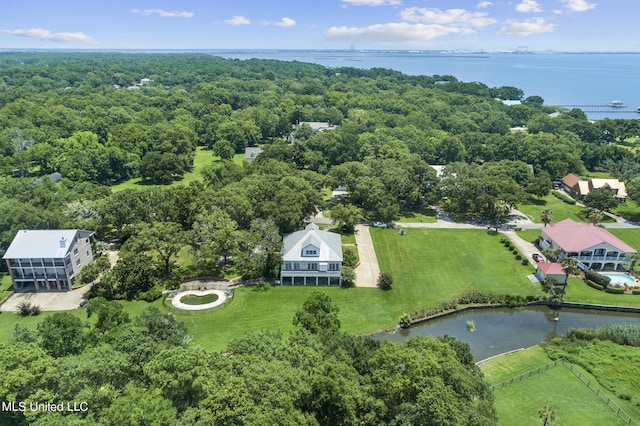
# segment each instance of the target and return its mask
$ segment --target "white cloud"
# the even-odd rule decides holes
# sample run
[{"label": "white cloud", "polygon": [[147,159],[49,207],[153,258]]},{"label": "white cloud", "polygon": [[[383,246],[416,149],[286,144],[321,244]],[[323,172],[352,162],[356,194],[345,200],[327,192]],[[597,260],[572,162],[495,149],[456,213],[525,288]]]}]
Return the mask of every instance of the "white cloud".
[{"label": "white cloud", "polygon": [[332,27],[325,31],[324,35],[327,39],[348,41],[352,42],[357,41],[377,43],[398,42],[404,42],[429,40],[449,34],[456,33],[467,33],[467,30],[455,27],[450,27],[442,25],[436,25],[414,24],[404,22],[402,23],[396,23],[378,24],[365,27]]},{"label": "white cloud", "polygon": [[166,11],[162,9],[148,9],[142,10],[136,9],[132,9],[132,13],[136,14],[140,14],[144,16],[158,15],[159,16],[165,18],[177,17],[180,18],[189,18],[193,17],[196,13],[184,11],[180,12],[176,11]]},{"label": "white cloud", "polygon": [[516,10],[519,12],[526,13],[533,13],[542,12],[542,9],[540,5],[537,1],[533,0],[523,0],[521,3],[516,6]]},{"label": "white cloud", "polygon": [[243,16],[233,16],[232,18],[224,20],[223,22],[228,25],[237,26],[243,25],[247,25],[251,24],[251,21]]},{"label": "white cloud", "polygon": [[290,27],[296,25],[296,21],[292,19],[287,17],[283,17],[280,21],[272,24],[272,25],[284,27]]},{"label": "white cloud", "polygon": [[481,1],[481,2],[477,4],[477,8],[487,8],[494,5],[493,4],[493,3],[489,1]]},{"label": "white cloud", "polygon": [[595,9],[597,5],[596,3],[589,3],[585,0],[561,0],[561,1],[567,9],[573,12],[584,12],[590,10]]},{"label": "white cloud", "polygon": [[402,4],[400,0],[341,0],[345,3],[357,6],[385,6],[390,5],[390,6]]},{"label": "white cloud", "polygon": [[508,35],[527,36],[540,33],[552,32],[555,29],[556,25],[547,23],[544,18],[535,18],[519,22],[511,20],[507,22],[507,26],[502,28],[497,34]]},{"label": "white cloud", "polygon": [[64,43],[77,43],[90,44],[94,45],[97,44],[92,38],[82,33],[72,33],[68,32],[52,33],[48,30],[40,28],[34,28],[26,30],[21,29],[13,30],[2,30],[3,33],[20,36],[20,37]]},{"label": "white cloud", "polygon": [[468,27],[482,27],[494,24],[496,20],[487,17],[487,13],[483,12],[469,12],[463,9],[451,9],[445,10],[414,7],[402,10],[400,15],[403,20],[411,22],[417,22],[427,24],[454,25]]}]

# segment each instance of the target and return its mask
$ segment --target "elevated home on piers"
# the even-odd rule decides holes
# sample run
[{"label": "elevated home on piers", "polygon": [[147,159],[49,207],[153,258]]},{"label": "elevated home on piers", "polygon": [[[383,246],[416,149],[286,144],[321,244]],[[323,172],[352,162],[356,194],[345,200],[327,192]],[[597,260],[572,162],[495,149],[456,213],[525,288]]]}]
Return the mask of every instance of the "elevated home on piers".
[{"label": "elevated home on piers", "polygon": [[93,247],[93,232],[84,230],[19,230],[3,257],[10,273],[14,292],[69,291],[76,280],[79,272],[86,265],[94,260]]},{"label": "elevated home on piers", "polygon": [[547,249],[560,250],[560,258],[571,257],[578,261],[578,265],[582,270],[591,269],[597,271],[626,271],[629,265],[631,255],[637,251],[603,228],[566,219],[548,227],[542,228],[542,235],[540,241],[540,245],[543,250]]},{"label": "elevated home on piers", "polygon": [[339,234],[320,230],[316,224],[310,222],[304,230],[294,232],[284,237],[283,242],[280,281],[281,285],[327,286],[341,286],[342,254],[341,238]]}]

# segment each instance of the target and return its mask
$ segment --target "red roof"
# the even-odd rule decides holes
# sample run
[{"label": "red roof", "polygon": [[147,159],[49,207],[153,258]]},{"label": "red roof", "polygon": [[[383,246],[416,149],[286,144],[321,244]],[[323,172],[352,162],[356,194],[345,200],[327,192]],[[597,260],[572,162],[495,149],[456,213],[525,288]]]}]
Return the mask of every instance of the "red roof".
[{"label": "red roof", "polygon": [[636,250],[613,235],[603,228],[586,224],[581,222],[576,222],[571,219],[566,219],[541,230],[544,235],[546,235],[566,252],[579,252],[583,250],[589,249],[602,243],[606,243],[622,252],[635,254]]},{"label": "red roof", "polygon": [[537,265],[540,270],[546,275],[564,275],[565,273],[561,264],[559,263],[538,263]]}]

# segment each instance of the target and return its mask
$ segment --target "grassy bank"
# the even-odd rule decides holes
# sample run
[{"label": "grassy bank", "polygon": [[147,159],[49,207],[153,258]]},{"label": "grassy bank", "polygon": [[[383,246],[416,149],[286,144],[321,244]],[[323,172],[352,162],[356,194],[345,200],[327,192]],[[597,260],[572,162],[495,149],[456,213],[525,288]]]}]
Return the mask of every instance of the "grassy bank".
[{"label": "grassy bank", "polygon": [[[538,410],[548,407],[555,413],[556,424],[581,426],[588,425],[621,425],[626,424],[603,401],[566,367],[562,363],[503,388],[499,387],[493,392],[500,425],[542,425]],[[536,346],[523,351],[507,355],[485,362],[480,366],[489,384],[497,384],[552,362],[541,347]]]}]

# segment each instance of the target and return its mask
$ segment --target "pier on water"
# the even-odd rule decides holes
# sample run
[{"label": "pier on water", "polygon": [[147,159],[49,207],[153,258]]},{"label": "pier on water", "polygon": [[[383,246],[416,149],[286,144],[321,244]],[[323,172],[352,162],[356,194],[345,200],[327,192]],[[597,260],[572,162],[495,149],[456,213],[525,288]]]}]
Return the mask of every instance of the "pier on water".
[{"label": "pier on water", "polygon": [[640,113],[640,109],[627,109],[626,107],[618,108],[614,108],[607,104],[564,104],[560,105],[555,105],[563,108],[590,108],[583,112],[596,113],[618,113],[635,114]]}]

